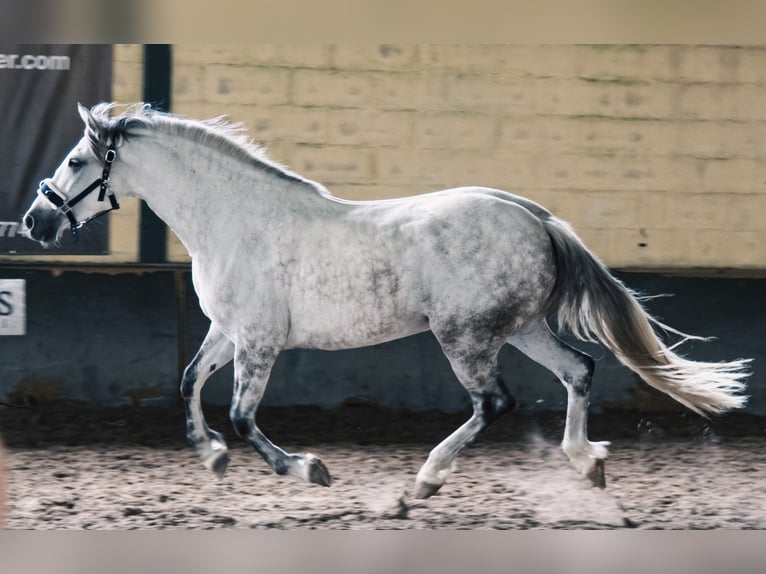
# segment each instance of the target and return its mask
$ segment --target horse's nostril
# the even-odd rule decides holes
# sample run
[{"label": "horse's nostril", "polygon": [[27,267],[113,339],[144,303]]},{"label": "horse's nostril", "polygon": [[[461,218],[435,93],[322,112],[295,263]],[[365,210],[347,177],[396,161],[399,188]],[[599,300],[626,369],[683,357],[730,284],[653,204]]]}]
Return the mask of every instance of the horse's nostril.
[{"label": "horse's nostril", "polygon": [[24,217],[23,222],[26,228],[29,230],[33,229],[35,222],[34,217],[30,214],[28,214]]}]

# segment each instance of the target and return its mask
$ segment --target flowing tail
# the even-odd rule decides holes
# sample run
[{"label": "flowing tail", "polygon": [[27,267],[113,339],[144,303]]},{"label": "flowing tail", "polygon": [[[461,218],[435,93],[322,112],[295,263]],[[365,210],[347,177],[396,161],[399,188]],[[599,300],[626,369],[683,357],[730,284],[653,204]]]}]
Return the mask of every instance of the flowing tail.
[{"label": "flowing tail", "polygon": [[610,274],[606,267],[588,250],[568,224],[554,217],[541,216],[541,220],[553,243],[557,270],[557,278],[549,303],[548,312],[556,314],[560,329],[565,327],[582,340],[599,340],[624,364],[651,386],[667,394],[690,409],[702,415],[706,413],[719,413],[744,406],[748,399],[744,394],[748,360],[717,363],[692,361],[679,356],[659,339],[652,324],[683,337],[682,341],[701,338],[688,335],[662,324],[646,312],[633,292]]}]

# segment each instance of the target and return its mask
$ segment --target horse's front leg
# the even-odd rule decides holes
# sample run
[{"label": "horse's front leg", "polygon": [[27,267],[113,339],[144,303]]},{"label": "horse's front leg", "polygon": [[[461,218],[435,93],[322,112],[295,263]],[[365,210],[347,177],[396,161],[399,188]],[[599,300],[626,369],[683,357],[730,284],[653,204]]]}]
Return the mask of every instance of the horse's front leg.
[{"label": "horse's front leg", "polygon": [[181,392],[185,406],[188,442],[196,449],[205,467],[215,472],[220,478],[224,474],[228,464],[227,446],[221,434],[210,429],[205,420],[201,406],[201,391],[208,377],[234,358],[234,345],[212,323],[207,335],[194,358],[185,370],[181,384]]},{"label": "horse's front leg", "polygon": [[330,474],[320,459],[309,453],[288,453],[272,443],[257,426],[255,416],[267,384],[272,367],[281,349],[280,347],[251,342],[237,342],[235,356],[235,375],[234,392],[230,412],[230,417],[237,434],[247,441],[262,457],[278,475],[292,475],[323,486],[329,486],[331,482]]}]

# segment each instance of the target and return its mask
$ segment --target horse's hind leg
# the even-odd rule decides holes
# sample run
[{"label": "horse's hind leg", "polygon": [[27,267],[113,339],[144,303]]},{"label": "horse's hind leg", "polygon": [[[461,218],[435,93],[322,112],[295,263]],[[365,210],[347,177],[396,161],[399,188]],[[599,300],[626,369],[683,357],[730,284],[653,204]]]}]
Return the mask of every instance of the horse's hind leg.
[{"label": "horse's hind leg", "polygon": [[569,346],[553,334],[544,322],[535,328],[513,336],[507,341],[529,357],[554,373],[565,386],[568,396],[567,413],[562,448],[576,469],[584,476],[590,478],[594,485],[603,488],[605,484],[604,473],[604,460],[607,456],[609,442],[590,442],[587,436],[587,411],[589,403],[589,395],[594,364],[593,359],[586,354]]},{"label": "horse's hind leg", "polygon": [[478,350],[480,345],[487,345],[486,341],[479,343],[468,339],[452,340],[448,343],[440,336],[438,330],[433,329],[457,377],[469,393],[473,407],[473,413],[470,419],[435,447],[430,453],[426,462],[417,473],[414,497],[419,498],[426,498],[436,493],[445,482],[454,465],[454,461],[463,449],[472,443],[478,434],[497,418],[514,407],[515,402],[499,375],[497,364],[497,354],[501,344]]},{"label": "horse's hind leg", "polygon": [[278,475],[292,475],[323,486],[330,486],[331,482],[330,474],[320,459],[309,453],[290,454],[273,444],[257,426],[255,415],[266,387],[271,370],[280,350],[276,347],[237,343],[235,357],[235,376],[234,393],[230,411],[230,416],[236,432],[254,448]]},{"label": "horse's hind leg", "polygon": [[201,408],[201,391],[208,377],[232,360],[234,353],[234,345],[212,324],[207,335],[196,355],[184,371],[181,386],[181,392],[185,405],[188,442],[195,447],[200,456],[205,467],[213,471],[220,477],[224,475],[228,462],[227,446],[222,436],[208,427]]}]

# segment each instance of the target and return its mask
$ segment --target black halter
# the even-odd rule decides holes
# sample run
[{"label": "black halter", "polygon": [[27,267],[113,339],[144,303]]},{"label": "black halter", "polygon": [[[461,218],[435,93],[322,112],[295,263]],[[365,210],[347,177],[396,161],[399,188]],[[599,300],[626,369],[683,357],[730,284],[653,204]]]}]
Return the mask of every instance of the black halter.
[{"label": "black halter", "polygon": [[[120,208],[119,204],[113,192],[110,188],[110,173],[112,165],[116,157],[116,150],[113,143],[107,150],[104,157],[104,166],[101,177],[97,179],[81,192],[70,200],[66,200],[64,194],[57,190],[51,179],[42,180],[39,185],[38,193],[43,195],[58,210],[65,214],[70,222],[73,239],[76,243],[79,239],[78,229],[90,221],[112,210],[116,210]],[[99,189],[98,201],[103,201],[107,193],[111,205],[109,209],[103,210],[84,220],[78,221],[72,212],[72,208],[98,187]]]}]

